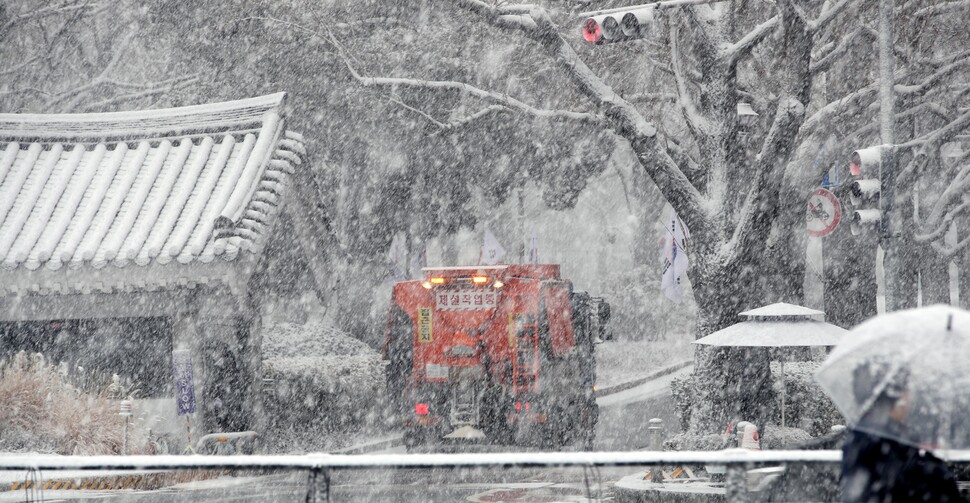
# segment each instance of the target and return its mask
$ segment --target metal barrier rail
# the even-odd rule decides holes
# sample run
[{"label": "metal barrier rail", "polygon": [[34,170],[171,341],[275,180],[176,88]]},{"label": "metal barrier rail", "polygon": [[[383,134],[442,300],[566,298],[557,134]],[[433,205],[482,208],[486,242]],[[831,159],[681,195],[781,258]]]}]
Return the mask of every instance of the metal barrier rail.
[{"label": "metal barrier rail", "polygon": [[[745,470],[757,466],[784,463],[813,464],[832,464],[841,462],[841,451],[827,450],[787,450],[751,451],[740,449],[729,449],[722,451],[688,451],[572,452],[435,454],[379,454],[345,455],[322,454],[237,456],[62,456],[46,455],[0,458],[0,471],[23,470],[172,470],[204,469],[287,470],[305,470],[309,471],[308,502],[330,502],[330,472],[334,470],[353,470],[391,468],[408,469],[465,468],[641,466],[692,464],[726,465],[725,491],[728,501],[746,503]],[[970,450],[942,452],[947,462],[970,463]]]}]

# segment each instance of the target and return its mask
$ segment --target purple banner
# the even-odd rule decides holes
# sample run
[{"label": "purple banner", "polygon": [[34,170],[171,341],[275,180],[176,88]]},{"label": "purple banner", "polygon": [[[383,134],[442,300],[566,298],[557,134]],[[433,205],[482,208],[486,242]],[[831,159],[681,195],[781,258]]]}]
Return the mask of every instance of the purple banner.
[{"label": "purple banner", "polygon": [[187,414],[195,413],[196,409],[196,405],[192,367],[192,360],[190,351],[186,350],[176,350],[172,352],[173,368],[173,373],[175,385],[175,394],[177,409],[177,414],[180,416]]}]

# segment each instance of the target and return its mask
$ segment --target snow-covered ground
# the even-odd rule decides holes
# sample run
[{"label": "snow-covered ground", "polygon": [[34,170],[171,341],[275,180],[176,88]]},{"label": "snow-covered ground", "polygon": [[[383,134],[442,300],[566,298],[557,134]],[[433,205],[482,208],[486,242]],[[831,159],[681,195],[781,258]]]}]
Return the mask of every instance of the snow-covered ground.
[{"label": "snow-covered ground", "polygon": [[596,346],[597,376],[597,386],[601,388],[630,381],[650,374],[669,365],[693,358],[694,350],[690,334],[670,334],[666,339],[654,341],[647,340],[633,341],[616,340],[604,342]]}]

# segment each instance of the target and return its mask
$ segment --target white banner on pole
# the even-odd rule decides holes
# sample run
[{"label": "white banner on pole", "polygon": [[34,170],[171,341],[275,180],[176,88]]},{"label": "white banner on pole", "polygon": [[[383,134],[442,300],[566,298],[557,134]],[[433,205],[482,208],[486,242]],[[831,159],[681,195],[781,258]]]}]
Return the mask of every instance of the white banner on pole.
[{"label": "white banner on pole", "polygon": [[539,264],[538,243],[538,239],[537,234],[535,228],[532,228],[527,255],[527,263],[532,264]]},{"label": "white banner on pole", "polygon": [[678,304],[682,302],[683,294],[681,279],[688,269],[687,245],[689,238],[689,233],[671,206],[664,224],[664,231],[660,240],[660,260],[662,268],[661,290],[665,296]]},{"label": "white banner on pole", "polygon": [[479,263],[483,265],[493,265],[499,263],[504,256],[506,252],[505,250],[491,231],[485,227]]}]

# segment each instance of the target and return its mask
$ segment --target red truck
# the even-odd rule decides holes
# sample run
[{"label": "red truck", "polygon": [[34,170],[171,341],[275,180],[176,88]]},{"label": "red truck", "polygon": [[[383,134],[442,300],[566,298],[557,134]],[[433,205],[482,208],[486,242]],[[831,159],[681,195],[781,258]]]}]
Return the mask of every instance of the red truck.
[{"label": "red truck", "polygon": [[561,278],[559,265],[548,264],[424,268],[425,279],[400,282],[394,285],[383,354],[387,364],[387,390],[394,415],[401,415],[405,429],[404,441],[408,448],[439,445],[453,439],[474,440],[491,443],[557,447],[581,441],[585,449],[592,449],[598,412],[594,394],[595,372],[594,349],[596,340],[605,338],[610,306],[602,300],[574,290],[571,281]]}]

